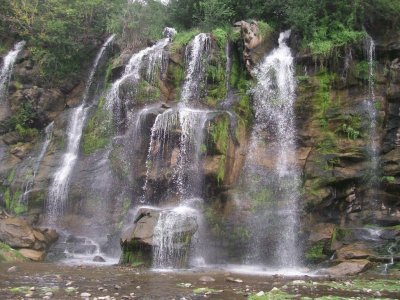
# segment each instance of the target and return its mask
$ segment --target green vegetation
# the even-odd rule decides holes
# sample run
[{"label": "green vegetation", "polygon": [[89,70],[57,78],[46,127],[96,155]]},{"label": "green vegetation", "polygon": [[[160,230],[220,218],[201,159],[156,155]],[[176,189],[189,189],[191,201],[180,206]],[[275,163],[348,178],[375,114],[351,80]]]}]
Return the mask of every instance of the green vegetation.
[{"label": "green vegetation", "polygon": [[27,1],[23,0],[3,1],[0,5],[0,34],[10,34],[17,39],[23,39],[27,41],[27,47],[31,52],[36,63],[40,68],[42,76],[49,80],[59,80],[68,75],[82,71],[82,61],[88,61],[87,57],[91,56],[97,45],[98,40],[105,36],[107,30],[107,26],[112,21],[110,17],[121,11],[127,1],[121,0],[112,1],[102,0],[50,0],[46,1],[38,0]]},{"label": "green vegetation", "polygon": [[211,125],[210,133],[213,141],[216,147],[216,149],[222,156],[219,162],[218,170],[217,175],[217,180],[219,184],[224,180],[225,176],[225,165],[228,147],[229,139],[229,117],[224,116]]},{"label": "green vegetation", "polygon": [[271,299],[277,300],[281,300],[292,299],[296,297],[296,296],[290,294],[277,288],[273,288],[272,290],[259,296],[257,296],[257,294],[250,295],[248,298],[248,300],[273,300]]},{"label": "green vegetation", "polygon": [[10,288],[9,291],[13,293],[21,293],[25,294],[29,292],[30,287],[24,286],[20,286],[22,287],[18,287]]},{"label": "green vegetation", "polygon": [[[210,31],[216,28],[226,28],[231,26],[234,21],[254,19],[259,20],[259,27],[262,35],[274,28],[278,30],[291,27],[297,34],[302,48],[307,49],[316,57],[325,59],[344,46],[358,41],[365,36],[364,27],[368,30],[379,23],[383,30],[387,28],[395,30],[400,28],[400,5],[397,1],[385,0],[346,1],[342,0],[290,0],[286,1],[274,0],[269,1],[255,0],[250,3],[244,0],[171,0],[166,6],[157,0],[136,1],[116,0],[112,1],[102,0],[30,0],[17,0],[0,2],[0,38],[5,40],[10,45],[9,39],[27,41],[27,48],[31,50],[36,64],[40,66],[41,74],[48,80],[54,81],[82,71],[81,61],[88,61],[87,57],[93,55],[93,49],[111,32],[117,33],[121,46],[131,48],[145,44],[148,39],[153,40],[160,38],[164,27],[169,26],[177,28],[179,33],[186,30],[197,31]],[[176,37],[176,43],[182,45],[181,37]],[[261,21],[267,20],[268,24]]]},{"label": "green vegetation", "polygon": [[[301,47],[308,50],[317,58],[323,60],[333,55],[339,55],[337,50],[344,46],[358,41],[365,36],[364,27],[368,29],[375,24],[377,19],[386,28],[400,29],[400,5],[389,0],[381,0],[377,1],[369,0],[363,1],[327,0],[315,1],[295,0],[281,1],[277,0],[265,1],[258,0],[250,2],[243,0],[171,0],[168,5],[169,10],[168,23],[173,25],[180,30],[199,27],[203,30],[209,30],[213,28],[229,25],[234,21],[245,20],[253,18],[259,20],[266,20],[274,28],[291,28],[301,36]],[[260,21],[259,25],[262,32],[266,32],[266,27]]]},{"label": "green vegetation", "polygon": [[13,191],[8,187],[4,188],[3,187],[2,195],[3,193],[4,205],[6,210],[17,215],[24,214],[27,210],[27,208],[26,204],[20,202],[20,199],[22,194],[21,190]]},{"label": "green vegetation", "polygon": [[159,101],[161,96],[161,93],[159,88],[152,85],[145,80],[141,79],[138,84],[136,88],[134,97],[133,98],[133,102],[136,104],[150,103],[151,102]]},{"label": "green vegetation", "polygon": [[342,132],[347,135],[348,138],[353,140],[357,139],[360,135],[360,131],[353,128],[351,125],[343,124],[341,128]]},{"label": "green vegetation", "polygon": [[258,21],[259,35],[264,38],[266,37],[273,32],[273,28],[267,23],[263,21]]},{"label": "green vegetation", "polygon": [[33,128],[38,117],[35,111],[34,111],[30,102],[23,102],[18,108],[17,112],[13,114],[11,118],[8,121],[7,127],[8,131],[16,131],[23,139],[27,140],[31,140],[38,136],[39,131],[35,128]]},{"label": "green vegetation", "polygon": [[396,182],[396,178],[393,176],[382,176],[380,179],[381,182],[388,183],[394,183]]},{"label": "green vegetation", "polygon": [[12,248],[8,245],[2,242],[0,242],[0,263],[3,262],[21,262],[26,261],[26,258],[25,258],[16,250]]},{"label": "green vegetation", "polygon": [[84,133],[83,142],[83,152],[87,155],[91,154],[97,150],[105,148],[108,145],[109,139],[112,133],[112,124],[111,117],[108,111],[103,108],[104,104],[104,98],[100,98],[98,106],[94,114],[89,121]]},{"label": "green vegetation", "polygon": [[108,22],[104,22],[107,26],[107,30],[119,34],[120,45],[129,47],[141,45],[145,44],[148,40],[156,40],[162,37],[163,27],[170,25],[167,19],[168,13],[167,15],[168,8],[159,1],[154,0],[138,1],[131,1],[121,0],[114,1],[96,0],[108,3],[111,5],[111,16],[104,18]]},{"label": "green vegetation", "polygon": [[328,257],[324,254],[324,250],[325,242],[323,241],[321,241],[311,246],[305,253],[305,257],[308,263],[317,263],[322,261],[326,259]]},{"label": "green vegetation", "polygon": [[170,47],[171,52],[175,52],[180,49],[181,49],[189,43],[196,35],[200,33],[200,30],[196,28],[193,29],[188,31],[186,31],[178,32],[175,36],[172,44]]},{"label": "green vegetation", "polygon": [[327,129],[328,125],[328,121],[327,112],[328,108],[332,105],[332,101],[330,93],[331,89],[331,84],[333,80],[333,75],[326,72],[322,72],[316,77],[318,88],[315,99],[315,103],[317,110],[317,117],[319,120],[320,124],[323,129]]}]

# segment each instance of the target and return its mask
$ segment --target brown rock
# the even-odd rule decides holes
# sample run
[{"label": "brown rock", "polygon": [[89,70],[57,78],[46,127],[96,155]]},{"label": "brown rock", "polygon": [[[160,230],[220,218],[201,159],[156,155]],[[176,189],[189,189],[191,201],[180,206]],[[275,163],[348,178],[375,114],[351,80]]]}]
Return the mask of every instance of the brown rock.
[{"label": "brown rock", "polygon": [[333,267],[324,270],[320,273],[327,275],[338,277],[342,276],[355,275],[364,271],[368,268],[370,263],[368,260],[362,259],[360,260],[352,260],[344,262],[341,263]]},{"label": "brown rock", "polygon": [[340,260],[356,259],[360,259],[367,258],[372,255],[372,252],[368,249],[367,249],[365,245],[361,243],[355,243],[357,244],[353,244],[345,246],[341,248],[336,251],[337,258]]},{"label": "brown rock", "polygon": [[59,236],[55,229],[49,229],[45,228],[47,229],[42,230],[42,232],[44,235],[48,244],[55,243],[53,242],[57,241]]},{"label": "brown rock", "polygon": [[331,240],[334,232],[335,230],[335,225],[330,223],[321,223],[314,226],[313,226],[311,234],[309,238],[309,241],[314,243],[317,242],[324,240]]},{"label": "brown rock", "polygon": [[5,144],[8,145],[12,145],[17,143],[23,140],[23,139],[18,133],[14,131],[15,132],[10,132],[3,135],[2,138]]},{"label": "brown rock", "polygon": [[204,169],[204,173],[206,176],[209,175],[213,175],[217,174],[219,169],[220,161],[222,159],[222,155],[217,155],[213,156],[208,156],[205,158],[203,167]]},{"label": "brown rock", "polygon": [[36,239],[42,242],[45,242],[46,240],[45,236],[39,231],[37,230],[33,230],[33,233]]},{"label": "brown rock", "polygon": [[16,248],[28,248],[33,246],[35,242],[35,237],[33,233],[32,229],[27,222],[22,219],[18,218],[9,218],[0,220],[0,240],[9,245]]},{"label": "brown rock", "polygon": [[45,252],[44,251],[40,251],[29,249],[20,249],[19,252],[25,257],[34,261],[43,261]]},{"label": "brown rock", "polygon": [[25,143],[23,144],[19,144],[12,148],[10,151],[12,154],[21,159],[24,159],[31,149],[32,148],[32,144],[30,143]]},{"label": "brown rock", "polygon": [[133,239],[140,241],[140,243],[151,245],[153,244],[153,233],[159,217],[160,212],[159,210],[142,208],[138,211],[136,219],[133,226],[124,232],[121,237],[121,243],[129,242]]},{"label": "brown rock", "polygon": [[252,21],[249,23],[245,21],[241,21],[234,24],[235,27],[240,28],[243,39],[244,45],[244,49],[243,54],[246,65],[249,71],[251,71],[251,67],[260,61],[264,57],[266,52],[270,50],[273,45],[269,43],[268,38],[264,38],[261,34],[257,21]]},{"label": "brown rock", "polygon": [[206,276],[201,276],[199,279],[199,281],[204,282],[215,282],[215,279],[213,277],[205,275]]}]

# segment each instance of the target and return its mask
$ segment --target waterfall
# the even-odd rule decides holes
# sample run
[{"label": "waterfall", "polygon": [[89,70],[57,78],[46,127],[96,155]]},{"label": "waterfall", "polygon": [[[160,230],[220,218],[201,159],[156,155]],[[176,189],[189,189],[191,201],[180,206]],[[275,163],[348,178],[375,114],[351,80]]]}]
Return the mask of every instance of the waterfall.
[{"label": "waterfall", "polygon": [[[120,91],[122,84],[128,82],[136,86],[136,85],[140,79],[140,73],[144,65],[145,59],[147,59],[146,70],[146,78],[150,83],[154,83],[157,70],[160,69],[161,73],[166,70],[165,62],[166,58],[164,52],[164,48],[170,43],[170,37],[168,37],[158,41],[157,43],[134,54],[130,59],[121,77],[113,83],[108,93],[106,106],[110,109],[118,111],[123,107],[123,103],[125,99],[121,99]],[[171,29],[164,32],[166,32],[169,36],[173,36]]]},{"label": "waterfall", "polygon": [[[290,35],[290,30],[280,33],[279,40],[279,47],[273,50],[254,70],[254,75],[257,80],[257,85],[251,90],[254,100],[255,122],[245,165],[245,180],[250,189],[250,195],[254,204],[255,213],[250,222],[252,234],[248,258],[250,263],[262,263],[266,259],[271,259],[279,268],[294,267],[298,264],[297,228],[298,224],[298,206],[300,182],[300,173],[295,163],[296,135],[294,109],[296,84],[294,77],[293,59],[291,51],[286,42]],[[266,166],[267,170],[261,168]]]},{"label": "waterfall", "polygon": [[25,45],[25,40],[17,43],[11,51],[4,57],[2,66],[0,74],[0,121],[3,121],[11,115],[11,109],[7,97],[8,88],[12,73],[14,65],[18,55]]},{"label": "waterfall", "polygon": [[26,42],[25,41],[21,41],[14,45],[13,51],[12,49],[6,56],[5,56],[0,74],[0,101],[4,101],[7,91],[13,68],[13,67],[18,56],[18,55],[23,48]]},{"label": "waterfall", "polygon": [[202,196],[202,183],[203,177],[201,167],[201,150],[204,140],[204,128],[208,117],[209,111],[191,109],[187,108],[184,108],[179,111],[179,119],[181,131],[180,140],[180,148],[176,173],[177,186],[181,196],[185,199]]},{"label": "waterfall", "polygon": [[[173,171],[174,192],[179,192],[179,204],[173,208],[161,211],[154,231],[153,266],[159,268],[183,267],[187,261],[187,257],[193,235],[197,230],[202,219],[199,209],[203,202],[202,198],[203,188],[202,184],[203,178],[201,161],[204,138],[204,129],[210,114],[219,112],[192,108],[188,106],[189,102],[200,99],[202,89],[205,82],[206,61],[210,48],[210,37],[204,33],[199,33],[191,42],[185,50],[186,73],[181,95],[181,103],[176,107],[167,110],[157,116],[151,130],[151,137],[146,164],[147,168],[143,202],[147,201],[147,194],[149,186],[149,178],[153,169],[159,167],[170,144],[177,141],[179,149]],[[179,134],[178,140],[169,141]]]},{"label": "waterfall", "polygon": [[365,39],[364,44],[366,54],[368,61],[368,92],[367,99],[365,99],[363,104],[367,114],[367,119],[368,133],[370,137],[370,142],[367,146],[368,153],[370,157],[370,163],[369,170],[370,174],[369,179],[370,183],[373,188],[372,193],[374,193],[376,189],[378,184],[379,152],[379,139],[378,126],[376,102],[375,91],[375,43],[372,38],[368,35]]},{"label": "waterfall", "polygon": [[227,93],[229,94],[231,87],[230,81],[232,69],[232,62],[231,49],[231,45],[230,41],[228,41],[225,46],[226,65],[225,68],[225,85]]},{"label": "waterfall", "polygon": [[42,161],[49,145],[51,141],[54,126],[54,122],[51,122],[45,129],[45,138],[38,156],[36,158],[33,167],[33,171],[32,175],[26,183],[25,182],[24,192],[19,199],[20,203],[28,203],[29,195],[33,188],[36,176]]},{"label": "waterfall", "polygon": [[186,256],[190,245],[191,237],[197,229],[197,211],[191,208],[184,206],[179,206],[173,209],[160,212],[160,215],[154,231],[153,242],[155,246],[154,251],[153,267],[158,268],[165,268],[176,267],[181,268],[185,266]]},{"label": "waterfall", "polygon": [[201,97],[202,86],[205,81],[205,73],[206,61],[209,53],[211,40],[209,36],[204,33],[200,33],[193,39],[186,49],[185,57],[186,61],[186,74],[184,83],[182,88],[181,97],[181,101],[184,103],[197,100]]},{"label": "waterfall", "polygon": [[157,116],[151,130],[151,138],[148,153],[146,166],[147,168],[146,179],[144,187],[144,195],[142,202],[146,202],[146,197],[151,170],[158,167],[158,162],[162,161],[168,144],[173,132],[179,132],[179,152],[173,176],[176,188],[179,193],[181,200],[202,196],[202,172],[198,172],[201,167],[202,145],[204,141],[204,129],[210,114],[220,113],[219,112],[199,109],[193,109],[180,105],[176,108],[167,110]]},{"label": "waterfall", "polygon": [[94,61],[86,83],[85,90],[82,99],[82,104],[71,110],[67,130],[67,146],[66,151],[63,156],[61,164],[58,169],[54,174],[54,178],[51,184],[46,205],[48,224],[55,225],[57,218],[62,215],[66,204],[70,179],[72,171],[78,158],[79,146],[88,112],[91,107],[87,102],[89,97],[90,87],[91,86],[99,63],[104,54],[106,49],[112,41],[115,35],[112,35],[102,46],[97,55]]}]

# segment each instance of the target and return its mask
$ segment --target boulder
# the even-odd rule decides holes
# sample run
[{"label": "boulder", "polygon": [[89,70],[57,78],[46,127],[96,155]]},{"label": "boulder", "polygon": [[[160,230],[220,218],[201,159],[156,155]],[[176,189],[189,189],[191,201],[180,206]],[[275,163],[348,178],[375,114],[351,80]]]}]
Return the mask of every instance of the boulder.
[{"label": "boulder", "polygon": [[322,274],[336,277],[347,276],[355,275],[360,273],[364,271],[369,267],[370,263],[369,261],[364,259],[359,259],[361,260],[352,260],[344,262],[341,263],[333,267],[328,268],[321,271]]},{"label": "boulder", "polygon": [[335,230],[335,225],[330,223],[321,223],[314,226],[313,226],[309,239],[310,242],[315,243],[321,241],[331,240]]},{"label": "boulder", "polygon": [[31,143],[25,143],[21,144],[18,144],[10,149],[10,153],[14,155],[20,159],[23,160],[31,150],[33,146]]},{"label": "boulder", "polygon": [[157,224],[160,212],[161,211],[153,208],[140,208],[136,214],[136,216],[132,226],[127,229],[121,236],[121,244],[125,244],[130,243],[134,240],[141,244],[152,246],[153,244],[153,237],[154,229]]},{"label": "boulder", "polygon": [[96,256],[93,258],[93,262],[105,262],[106,260],[101,256]]},{"label": "boulder", "polygon": [[20,249],[19,251],[22,256],[24,256],[24,257],[34,261],[43,261],[45,253],[44,251],[41,251],[29,249]]},{"label": "boulder", "polygon": [[253,20],[250,23],[245,21],[239,21],[234,24],[235,27],[240,28],[243,39],[244,44],[244,48],[243,55],[248,71],[264,57],[266,52],[267,52],[273,48],[273,43],[269,42],[269,39],[262,34],[259,27],[257,22]]},{"label": "boulder", "polygon": [[13,131],[14,132],[10,132],[3,135],[2,138],[3,142],[7,145],[11,145],[16,144],[19,142],[23,141],[23,139],[17,132]]},{"label": "boulder", "polygon": [[51,229],[43,229],[33,228],[24,220],[20,218],[14,217],[9,217],[0,220],[0,240],[6,244],[14,248],[24,248],[39,251],[43,251],[47,249],[58,239],[58,235],[55,230]]},{"label": "boulder", "polygon": [[36,240],[32,229],[27,222],[22,219],[13,217],[1,220],[0,221],[0,240],[12,247],[19,248],[28,248],[33,246]]},{"label": "boulder", "polygon": [[370,257],[373,253],[362,243],[357,243],[353,244],[347,245],[341,248],[336,251],[337,258],[340,260],[357,259],[362,259]]}]

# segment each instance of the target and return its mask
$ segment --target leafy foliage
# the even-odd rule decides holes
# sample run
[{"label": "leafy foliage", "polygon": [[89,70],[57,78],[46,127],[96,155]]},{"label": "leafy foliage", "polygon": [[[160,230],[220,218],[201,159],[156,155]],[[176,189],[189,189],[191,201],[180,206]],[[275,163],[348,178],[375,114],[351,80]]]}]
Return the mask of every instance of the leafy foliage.
[{"label": "leafy foliage", "polygon": [[323,58],[332,54],[336,48],[356,41],[363,37],[364,27],[372,31],[376,31],[374,24],[380,24],[381,29],[390,28],[395,30],[400,28],[400,5],[398,1],[384,0],[347,1],[343,0],[290,0],[286,1],[272,0],[268,1],[260,0],[249,1],[243,0],[172,0],[166,5],[156,0],[137,1],[115,0],[16,0],[12,1],[0,1],[0,41],[8,46],[10,33],[13,39],[25,39],[36,61],[41,66],[42,74],[47,79],[57,80],[69,75],[81,71],[81,62],[86,61],[108,32],[118,33],[123,47],[133,48],[144,43],[149,39],[158,39],[161,35],[164,26],[174,26],[180,31],[197,27],[206,32],[217,27],[223,28],[230,27],[234,21],[251,19],[266,20],[275,29],[292,28],[298,33],[302,47],[308,49],[315,55]]},{"label": "leafy foliage", "polygon": [[108,17],[113,11],[118,10],[125,1],[121,0],[112,1],[102,0],[29,0],[16,0],[14,1],[3,1],[0,8],[1,28],[12,33],[16,38],[26,40],[37,64],[39,64],[43,75],[50,79],[59,79],[66,75],[79,72],[82,66],[81,62],[86,60],[87,56],[91,54],[91,50],[97,46],[99,39],[105,35]]},{"label": "leafy foliage", "polygon": [[120,42],[124,48],[125,47],[133,48],[139,45],[141,45],[148,40],[155,40],[161,38],[164,27],[168,25],[167,14],[167,7],[159,1],[153,0],[146,0],[146,2],[138,1],[132,2],[125,6],[121,6],[119,10],[115,10],[113,14],[109,19],[107,29],[111,32],[118,33],[120,38]]}]

